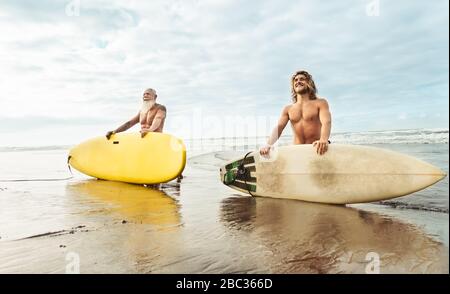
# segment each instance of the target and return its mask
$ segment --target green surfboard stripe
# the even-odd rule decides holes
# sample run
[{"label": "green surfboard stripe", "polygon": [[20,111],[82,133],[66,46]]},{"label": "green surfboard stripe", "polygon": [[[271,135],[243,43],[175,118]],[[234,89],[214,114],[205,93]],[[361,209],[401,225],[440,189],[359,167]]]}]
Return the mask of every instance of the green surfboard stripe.
[{"label": "green surfboard stripe", "polygon": [[230,184],[235,180],[239,180],[248,182],[252,183],[256,183],[257,181],[257,179],[256,178],[251,176],[250,171],[251,173],[250,169],[246,169],[246,170],[245,174],[238,174],[237,172],[238,170],[236,169],[238,168],[226,171],[224,178],[224,183],[226,184]]},{"label": "green surfboard stripe", "polygon": [[237,171],[238,170],[230,170],[226,172],[224,178],[224,183],[227,184],[227,185],[232,183],[236,179]]}]

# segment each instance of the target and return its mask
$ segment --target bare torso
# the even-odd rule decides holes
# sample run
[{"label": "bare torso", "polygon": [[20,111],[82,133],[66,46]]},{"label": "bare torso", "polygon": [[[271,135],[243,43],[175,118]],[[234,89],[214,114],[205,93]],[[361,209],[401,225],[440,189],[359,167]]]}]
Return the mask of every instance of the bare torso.
[{"label": "bare torso", "polygon": [[288,112],[289,120],[291,124],[293,130],[294,136],[294,144],[311,144],[315,141],[320,139],[321,133],[321,129],[322,125],[320,121],[319,114],[319,110],[322,99],[316,99],[298,103],[293,104],[289,107]]},{"label": "bare torso", "polygon": [[[141,130],[150,128],[157,113],[161,109],[165,111],[165,107],[159,104],[155,104],[148,112],[141,112],[140,114],[139,121],[141,126]],[[160,125],[154,132],[162,132],[163,130],[164,124],[164,120],[163,120]]]}]

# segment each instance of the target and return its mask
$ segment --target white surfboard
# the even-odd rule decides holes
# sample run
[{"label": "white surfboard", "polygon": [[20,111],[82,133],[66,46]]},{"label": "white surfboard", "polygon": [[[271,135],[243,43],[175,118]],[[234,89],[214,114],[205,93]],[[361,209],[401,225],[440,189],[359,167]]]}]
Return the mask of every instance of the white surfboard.
[{"label": "white surfboard", "polygon": [[364,146],[332,144],[324,155],[318,155],[310,144],[302,145],[283,146],[272,151],[269,157],[260,156],[259,151],[252,152],[244,158],[237,159],[228,163],[220,169],[221,179],[224,184],[234,189],[256,196],[295,199],[314,202],[337,204],[345,204],[378,201],[406,195],[425,188],[443,179],[446,175],[442,170],[430,164],[416,158],[396,152],[380,148]]}]

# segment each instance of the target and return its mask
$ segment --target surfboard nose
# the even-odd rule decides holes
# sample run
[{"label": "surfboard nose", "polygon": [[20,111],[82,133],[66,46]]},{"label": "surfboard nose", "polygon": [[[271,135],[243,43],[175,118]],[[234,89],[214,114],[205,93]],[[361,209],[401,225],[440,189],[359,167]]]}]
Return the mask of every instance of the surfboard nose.
[{"label": "surfboard nose", "polygon": [[447,173],[442,170],[438,168],[436,168],[437,170],[437,174],[439,178],[438,181],[442,180],[443,179],[447,176]]},{"label": "surfboard nose", "polygon": [[67,164],[70,166],[76,165],[77,163],[77,161],[78,149],[80,149],[75,146],[70,149],[67,155]]},{"label": "surfboard nose", "polygon": [[67,155],[67,165],[69,166],[71,165],[71,161],[73,161],[73,150],[71,149]]}]

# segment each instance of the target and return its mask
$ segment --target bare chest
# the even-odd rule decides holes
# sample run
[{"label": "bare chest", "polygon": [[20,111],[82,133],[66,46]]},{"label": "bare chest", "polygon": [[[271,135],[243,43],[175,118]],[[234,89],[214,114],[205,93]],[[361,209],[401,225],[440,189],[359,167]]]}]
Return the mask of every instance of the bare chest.
[{"label": "bare chest", "polygon": [[319,110],[318,106],[314,103],[308,102],[310,103],[306,103],[298,105],[294,105],[290,108],[288,112],[290,121],[294,123],[302,121],[313,121],[318,119],[319,117]]},{"label": "bare chest", "polygon": [[143,125],[150,125],[152,122],[156,114],[157,110],[158,109],[152,109],[146,112],[141,112],[140,115],[140,124]]}]

